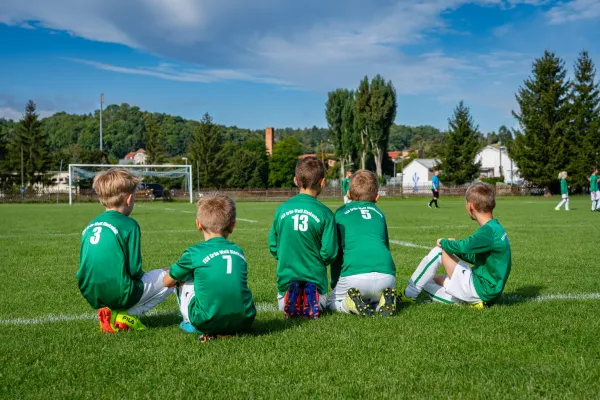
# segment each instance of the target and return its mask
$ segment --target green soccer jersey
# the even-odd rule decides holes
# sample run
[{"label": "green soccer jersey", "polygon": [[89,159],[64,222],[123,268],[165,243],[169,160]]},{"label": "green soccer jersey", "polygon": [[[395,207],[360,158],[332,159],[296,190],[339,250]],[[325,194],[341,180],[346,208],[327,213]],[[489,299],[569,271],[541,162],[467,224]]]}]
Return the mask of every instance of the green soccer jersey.
[{"label": "green soccer jersey", "polygon": [[142,258],[140,245],[141,237],[140,227],[135,220],[122,214],[118,211],[108,210],[92,221],[83,231],[81,240],[80,267],[77,273],[79,288],[83,296],[93,308],[107,307],[118,310],[125,310],[130,308],[138,302],[142,296],[144,287],[141,279],[143,275],[142,266]]},{"label": "green soccer jersey", "polygon": [[597,179],[598,179],[597,175],[591,175],[590,178],[590,191],[593,192],[594,192],[598,191],[598,183]]},{"label": "green soccer jersey", "polygon": [[335,214],[335,220],[338,236],[339,250],[335,262],[331,265],[332,289],[336,285],[339,278],[354,275],[375,272],[392,275],[396,275],[396,268],[389,249],[389,240],[385,216],[375,204],[371,202],[358,201],[347,204],[339,208]]},{"label": "green soccer jersey", "polygon": [[482,226],[471,236],[463,240],[455,241],[444,239],[440,242],[442,249],[448,253],[453,254],[465,261],[473,264],[472,270],[474,287],[480,298],[484,301],[490,301],[499,297],[503,291],[511,269],[511,250],[509,241],[505,230],[496,219],[492,219]]},{"label": "green soccer jersey", "polygon": [[191,301],[188,309],[190,321],[197,329],[206,334],[231,334],[247,330],[252,324],[256,315],[256,311],[251,292],[247,284],[247,264],[243,251],[235,244],[222,237],[216,237],[190,247],[186,250],[178,261],[170,267],[170,276],[177,281],[188,281],[193,280],[195,295]]},{"label": "green soccer jersey", "polygon": [[328,290],[326,265],[333,263],[338,251],[338,244],[333,212],[314,197],[307,194],[298,194],[280,206],[276,212],[269,236],[269,249],[272,255],[278,260],[277,273],[277,280],[278,290],[281,295],[286,292],[289,284],[293,281],[314,282],[320,294],[326,294]]},{"label": "green soccer jersey", "polygon": [[347,194],[350,188],[350,178],[347,177],[342,180],[341,187],[343,196],[347,196]]},{"label": "green soccer jersey", "polygon": [[566,179],[562,178],[560,183],[561,185],[561,194],[568,194],[568,185]]}]

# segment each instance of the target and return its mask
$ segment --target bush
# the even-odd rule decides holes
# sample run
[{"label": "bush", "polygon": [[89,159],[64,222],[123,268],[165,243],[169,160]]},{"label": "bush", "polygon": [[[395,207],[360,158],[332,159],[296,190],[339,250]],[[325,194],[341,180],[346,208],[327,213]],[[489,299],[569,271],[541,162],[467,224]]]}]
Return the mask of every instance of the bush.
[{"label": "bush", "polygon": [[501,177],[482,178],[481,181],[485,183],[487,183],[493,186],[496,186],[497,183],[504,183],[505,178],[501,176]]}]

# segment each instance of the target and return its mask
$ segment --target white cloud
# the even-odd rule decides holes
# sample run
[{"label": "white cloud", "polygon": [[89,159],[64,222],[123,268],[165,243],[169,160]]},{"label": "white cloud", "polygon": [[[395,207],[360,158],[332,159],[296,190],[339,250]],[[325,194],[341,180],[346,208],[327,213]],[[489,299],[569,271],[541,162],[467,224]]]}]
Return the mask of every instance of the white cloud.
[{"label": "white cloud", "polygon": [[[11,120],[18,121],[23,117],[23,111],[18,111],[13,108],[9,107],[0,107],[0,118]],[[38,110],[37,112],[41,118],[45,118],[50,116],[56,113],[56,111]]]},{"label": "white cloud", "polygon": [[587,20],[600,18],[600,0],[573,0],[568,2],[562,2],[548,10],[546,14],[549,21],[549,23],[557,25],[580,20]]}]

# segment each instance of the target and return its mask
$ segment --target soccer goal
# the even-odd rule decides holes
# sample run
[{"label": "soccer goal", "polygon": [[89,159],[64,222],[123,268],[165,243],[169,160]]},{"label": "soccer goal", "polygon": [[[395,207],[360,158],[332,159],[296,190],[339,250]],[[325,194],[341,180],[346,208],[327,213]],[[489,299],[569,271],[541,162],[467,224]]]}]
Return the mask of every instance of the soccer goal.
[{"label": "soccer goal", "polygon": [[175,183],[180,184],[182,192],[185,196],[189,195],[189,201],[193,204],[192,169],[192,165],[121,165],[99,164],[69,164],[68,169],[69,200],[69,204],[73,204],[73,196],[74,192],[78,194],[82,191],[86,190],[91,193],[91,184],[96,174],[107,169],[118,167],[123,168],[142,178],[142,188],[140,188],[140,193],[149,193],[148,198],[154,199],[155,190],[163,186],[153,182],[153,180],[171,180]]}]

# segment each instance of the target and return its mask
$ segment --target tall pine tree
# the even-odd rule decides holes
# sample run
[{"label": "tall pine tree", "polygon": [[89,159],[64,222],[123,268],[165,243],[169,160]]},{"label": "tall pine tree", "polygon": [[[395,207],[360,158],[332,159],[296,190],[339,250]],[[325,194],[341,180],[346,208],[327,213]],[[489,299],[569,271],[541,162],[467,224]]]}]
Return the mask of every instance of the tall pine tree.
[{"label": "tall pine tree", "polygon": [[329,134],[336,150],[336,155],[340,157],[341,172],[342,178],[344,175],[346,158],[344,157],[343,150],[344,150],[343,143],[343,112],[348,101],[349,93],[348,89],[337,89],[328,93],[328,100],[326,104],[325,112],[329,130]]},{"label": "tall pine tree", "polygon": [[147,164],[156,164],[162,162],[164,157],[164,148],[160,130],[158,126],[154,121],[151,114],[146,118],[146,129],[144,133],[144,138],[147,155]]},{"label": "tall pine tree", "polygon": [[520,112],[513,111],[513,116],[518,120],[521,130],[516,132],[516,137],[511,147],[511,152],[519,169],[521,176],[526,180],[544,187],[549,194],[551,185],[555,184],[557,172],[565,168],[569,154],[569,146],[565,139],[565,135],[569,120],[569,107],[567,100],[569,85],[563,60],[547,50],[542,57],[534,61],[532,69],[532,76],[524,81],[524,85],[519,88],[516,99],[520,107]]},{"label": "tall pine tree", "polygon": [[371,95],[370,90],[370,86],[368,76],[365,76],[363,80],[360,83],[355,95],[354,106],[354,121],[356,137],[356,146],[361,159],[360,168],[362,169],[366,169],[366,162],[367,154],[370,150],[369,134],[370,126],[370,116],[371,112],[370,105],[370,99]]},{"label": "tall pine tree", "polygon": [[371,81],[369,102],[370,102],[368,119],[369,123],[369,129],[368,136],[370,145],[370,149],[374,157],[376,166],[376,173],[380,179],[383,175],[383,161],[384,155],[387,150],[390,128],[395,119],[397,107],[396,96],[396,91],[391,81],[386,82],[378,73]]},{"label": "tall pine tree", "polygon": [[196,127],[193,138],[189,149],[190,157],[194,164],[198,163],[199,177],[200,186],[204,188],[214,188],[220,186],[223,163],[221,157],[222,137],[220,127],[213,123],[212,117],[207,112],[203,117],[199,125]]},{"label": "tall pine tree", "polygon": [[27,104],[25,113],[17,126],[16,133],[10,140],[9,145],[9,153],[5,164],[9,171],[20,173],[22,167],[23,171],[25,184],[33,184],[43,181],[44,177],[44,173],[49,169],[50,159],[48,152],[47,136],[41,128],[41,124],[39,120],[39,116],[36,112],[36,106],[34,102],[30,100]]},{"label": "tall pine tree", "polygon": [[583,188],[587,186],[590,167],[597,164],[596,154],[600,145],[600,99],[598,84],[595,80],[595,67],[587,51],[582,51],[575,65],[574,78],[569,96],[570,118],[571,122],[567,131],[568,153],[566,169],[569,173],[569,180],[571,185],[578,188]]},{"label": "tall pine tree", "polygon": [[471,182],[478,176],[480,169],[480,163],[475,163],[476,155],[480,148],[478,127],[474,123],[468,107],[461,101],[454,111],[453,117],[449,119],[449,130],[445,137],[445,145],[440,158],[440,179],[444,182],[459,185]]}]

